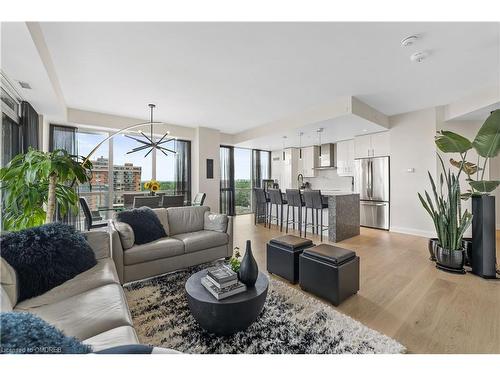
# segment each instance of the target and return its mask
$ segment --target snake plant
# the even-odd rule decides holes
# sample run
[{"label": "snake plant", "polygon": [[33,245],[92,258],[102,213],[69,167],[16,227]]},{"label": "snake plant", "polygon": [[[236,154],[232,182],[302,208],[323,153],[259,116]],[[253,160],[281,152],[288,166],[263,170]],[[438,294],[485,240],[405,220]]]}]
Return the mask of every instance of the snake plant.
[{"label": "snake plant", "polygon": [[428,172],[429,177],[432,189],[433,199],[427,191],[425,191],[425,198],[418,192],[418,196],[423,206],[432,218],[437,234],[440,246],[445,249],[462,251],[462,239],[465,232],[471,224],[472,220],[472,214],[466,210],[462,213],[459,177],[464,167],[459,167],[459,173],[456,175],[449,170],[446,171],[443,160],[439,154],[438,155],[443,171],[439,176],[439,187],[437,187],[431,174]]}]

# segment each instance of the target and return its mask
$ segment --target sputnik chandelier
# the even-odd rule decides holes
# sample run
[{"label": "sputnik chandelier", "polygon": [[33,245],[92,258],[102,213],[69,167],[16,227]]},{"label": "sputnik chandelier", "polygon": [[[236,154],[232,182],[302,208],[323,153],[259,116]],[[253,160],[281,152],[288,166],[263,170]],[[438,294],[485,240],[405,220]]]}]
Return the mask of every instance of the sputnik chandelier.
[{"label": "sputnik chandelier", "polygon": [[153,124],[160,124],[160,122],[153,122],[153,112],[155,108],[155,104],[147,104],[150,108],[150,134],[149,138],[143,131],[138,131],[146,140],[139,139],[129,135],[125,134],[125,136],[136,141],[142,145],[132,149],[126,153],[129,154],[149,149],[149,151],[143,156],[146,157],[155,149],[159,150],[166,156],[168,156],[167,152],[177,154],[177,151],[161,146],[171,141],[175,140],[175,138],[167,138],[170,132],[168,131],[157,141],[154,140],[153,131]]}]

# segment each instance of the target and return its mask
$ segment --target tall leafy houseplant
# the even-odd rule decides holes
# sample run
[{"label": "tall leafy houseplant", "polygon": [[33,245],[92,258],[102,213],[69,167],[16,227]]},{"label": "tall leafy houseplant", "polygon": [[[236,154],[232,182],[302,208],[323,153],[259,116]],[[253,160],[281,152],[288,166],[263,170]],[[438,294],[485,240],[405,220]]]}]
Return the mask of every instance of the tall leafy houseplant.
[{"label": "tall leafy houseplant", "polygon": [[[491,113],[479,130],[473,141],[468,140],[467,138],[454,132],[444,130],[439,132],[435,141],[438,149],[444,153],[458,153],[460,156],[460,160],[450,159],[450,163],[467,174],[467,180],[470,186],[468,192],[463,195],[464,200],[468,198],[472,195],[479,195],[488,194],[494,191],[500,184],[500,180],[484,180],[486,166],[489,160],[497,156],[500,152],[500,110],[496,110]],[[468,152],[473,149],[478,153],[478,160],[474,162],[467,160]]]},{"label": "tall leafy houseplant", "polygon": [[0,169],[0,178],[3,197],[3,218],[5,230],[18,230],[53,222],[57,203],[60,212],[63,216],[70,210],[76,214],[78,210],[78,197],[73,187],[75,182],[82,184],[90,181],[91,177],[90,170],[92,166],[90,161],[83,162],[83,158],[71,155],[66,150],[57,150],[47,153],[30,148],[26,154],[20,154],[13,158],[5,168]]},{"label": "tall leafy houseplant", "polygon": [[[500,110],[494,110],[489,116],[479,130],[475,138],[471,141],[456,133],[448,131],[441,131],[436,138],[438,149],[445,153],[458,153],[461,160],[450,159],[450,163],[459,169],[463,169],[466,174],[470,188],[463,196],[464,200],[472,197],[472,211],[474,216],[472,226],[472,245],[470,262],[472,267],[472,272],[484,278],[495,278],[497,273],[496,266],[495,212],[495,195],[490,195],[500,184],[500,180],[485,180],[485,173],[489,160],[498,156],[500,152]],[[473,149],[478,153],[477,162],[467,160],[468,152]]]}]

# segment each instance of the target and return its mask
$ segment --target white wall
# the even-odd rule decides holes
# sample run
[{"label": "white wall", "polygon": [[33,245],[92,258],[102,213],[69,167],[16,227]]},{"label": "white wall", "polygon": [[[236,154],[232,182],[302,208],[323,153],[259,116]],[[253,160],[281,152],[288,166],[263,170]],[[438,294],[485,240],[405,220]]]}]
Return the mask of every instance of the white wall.
[{"label": "white wall", "polygon": [[49,151],[49,130],[50,126],[49,123],[44,115],[39,115],[39,147],[40,147],[42,151],[47,152]]},{"label": "white wall", "polygon": [[[199,192],[203,192],[207,194],[204,205],[209,206],[212,212],[219,212],[220,188],[220,146],[221,140],[220,131],[213,129],[201,127],[195,129],[195,136],[192,145],[192,194],[193,198]],[[214,159],[214,179],[206,179],[206,159]]]},{"label": "white wall", "polygon": [[[418,192],[422,193],[430,188],[428,176],[428,170],[434,177],[436,173],[436,159],[434,139],[436,128],[436,108],[431,108],[390,117],[390,124],[391,172],[391,231],[427,236],[434,236],[434,229],[432,221],[421,205],[417,195]],[[410,168],[415,168],[413,173],[406,172]]]}]

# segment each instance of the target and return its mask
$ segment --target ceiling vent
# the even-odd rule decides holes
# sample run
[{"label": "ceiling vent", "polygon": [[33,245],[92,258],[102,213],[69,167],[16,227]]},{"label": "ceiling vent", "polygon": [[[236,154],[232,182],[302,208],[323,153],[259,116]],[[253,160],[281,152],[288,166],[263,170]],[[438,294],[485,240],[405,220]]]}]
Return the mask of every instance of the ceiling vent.
[{"label": "ceiling vent", "polygon": [[29,83],[22,81],[18,81],[19,85],[24,89],[31,90],[32,88]]}]

